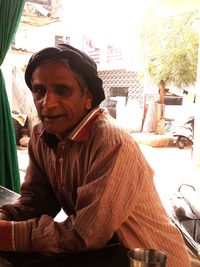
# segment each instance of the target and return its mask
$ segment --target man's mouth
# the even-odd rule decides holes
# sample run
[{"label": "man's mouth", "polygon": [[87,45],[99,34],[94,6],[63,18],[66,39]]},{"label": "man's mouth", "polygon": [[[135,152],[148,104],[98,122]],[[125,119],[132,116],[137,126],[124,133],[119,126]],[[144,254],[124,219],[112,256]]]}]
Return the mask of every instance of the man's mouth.
[{"label": "man's mouth", "polygon": [[67,117],[63,115],[55,115],[53,116],[45,116],[44,115],[43,120],[47,122],[59,120],[65,118],[63,117]]}]

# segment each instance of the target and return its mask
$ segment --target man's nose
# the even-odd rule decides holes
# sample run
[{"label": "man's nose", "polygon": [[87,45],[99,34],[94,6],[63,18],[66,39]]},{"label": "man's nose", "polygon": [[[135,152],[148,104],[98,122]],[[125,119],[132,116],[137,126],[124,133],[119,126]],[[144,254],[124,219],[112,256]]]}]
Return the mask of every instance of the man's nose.
[{"label": "man's nose", "polygon": [[54,92],[52,89],[47,89],[46,93],[43,100],[43,107],[49,109],[54,107],[58,105],[58,97]]}]

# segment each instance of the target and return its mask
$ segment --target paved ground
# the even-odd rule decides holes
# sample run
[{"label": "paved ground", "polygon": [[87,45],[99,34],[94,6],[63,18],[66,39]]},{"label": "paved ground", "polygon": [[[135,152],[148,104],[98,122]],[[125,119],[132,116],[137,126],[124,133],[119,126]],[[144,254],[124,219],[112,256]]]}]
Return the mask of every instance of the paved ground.
[{"label": "paved ground", "polygon": [[[194,164],[191,157],[191,148],[186,148],[181,150],[173,146],[155,147],[139,143],[139,145],[149,163],[155,171],[155,175],[154,178],[157,189],[164,204],[167,209],[169,208],[170,204],[170,198],[177,190],[180,185],[185,182],[190,183],[200,183],[200,168],[197,168]],[[25,172],[28,162],[27,149],[18,149],[19,163],[20,174],[21,178],[21,182],[23,181]],[[166,141],[166,137],[163,137],[165,143]]]},{"label": "paved ground", "polygon": [[21,183],[23,182],[25,173],[28,165],[29,160],[28,157],[28,153],[27,149],[22,148],[24,149],[20,148],[22,147],[18,147],[17,150],[18,160],[19,170]]},{"label": "paved ground", "polygon": [[141,148],[146,158],[151,165],[154,170],[155,170],[155,174],[154,178],[157,189],[164,204],[167,209],[171,208],[170,207],[170,198],[177,190],[182,183],[187,183],[198,184],[198,182],[200,186],[200,168],[194,165],[191,155],[191,148],[186,148],[182,150],[175,147],[165,147],[157,148],[145,145],[140,145]]},{"label": "paved ground", "polygon": [[132,134],[132,135],[136,141],[140,144],[151,145],[149,146],[156,147],[168,147],[173,145],[173,137],[172,133],[158,134],[157,134],[153,132],[151,133],[136,133]]}]

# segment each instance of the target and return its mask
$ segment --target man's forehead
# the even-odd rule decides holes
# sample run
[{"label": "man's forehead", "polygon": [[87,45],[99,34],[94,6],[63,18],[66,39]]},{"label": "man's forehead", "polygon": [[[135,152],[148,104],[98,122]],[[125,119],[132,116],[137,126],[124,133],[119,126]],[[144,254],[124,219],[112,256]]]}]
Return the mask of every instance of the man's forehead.
[{"label": "man's forehead", "polygon": [[68,69],[72,69],[70,65],[68,60],[66,59],[53,58],[53,59],[51,58],[49,59],[48,59],[41,61],[35,69],[35,70],[44,66],[49,65],[58,65],[63,66]]}]

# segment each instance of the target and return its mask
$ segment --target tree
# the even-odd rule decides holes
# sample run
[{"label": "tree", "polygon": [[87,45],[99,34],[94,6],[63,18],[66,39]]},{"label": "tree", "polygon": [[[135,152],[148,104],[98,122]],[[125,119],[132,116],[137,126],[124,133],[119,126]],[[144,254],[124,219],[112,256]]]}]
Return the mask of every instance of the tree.
[{"label": "tree", "polygon": [[149,9],[145,19],[142,28],[141,40],[144,53],[145,70],[150,80],[159,86],[162,80],[166,85],[175,87],[179,89],[183,89],[194,85],[196,81],[198,56],[198,30],[196,21],[198,13],[198,11],[196,10],[169,17],[154,17]]}]

